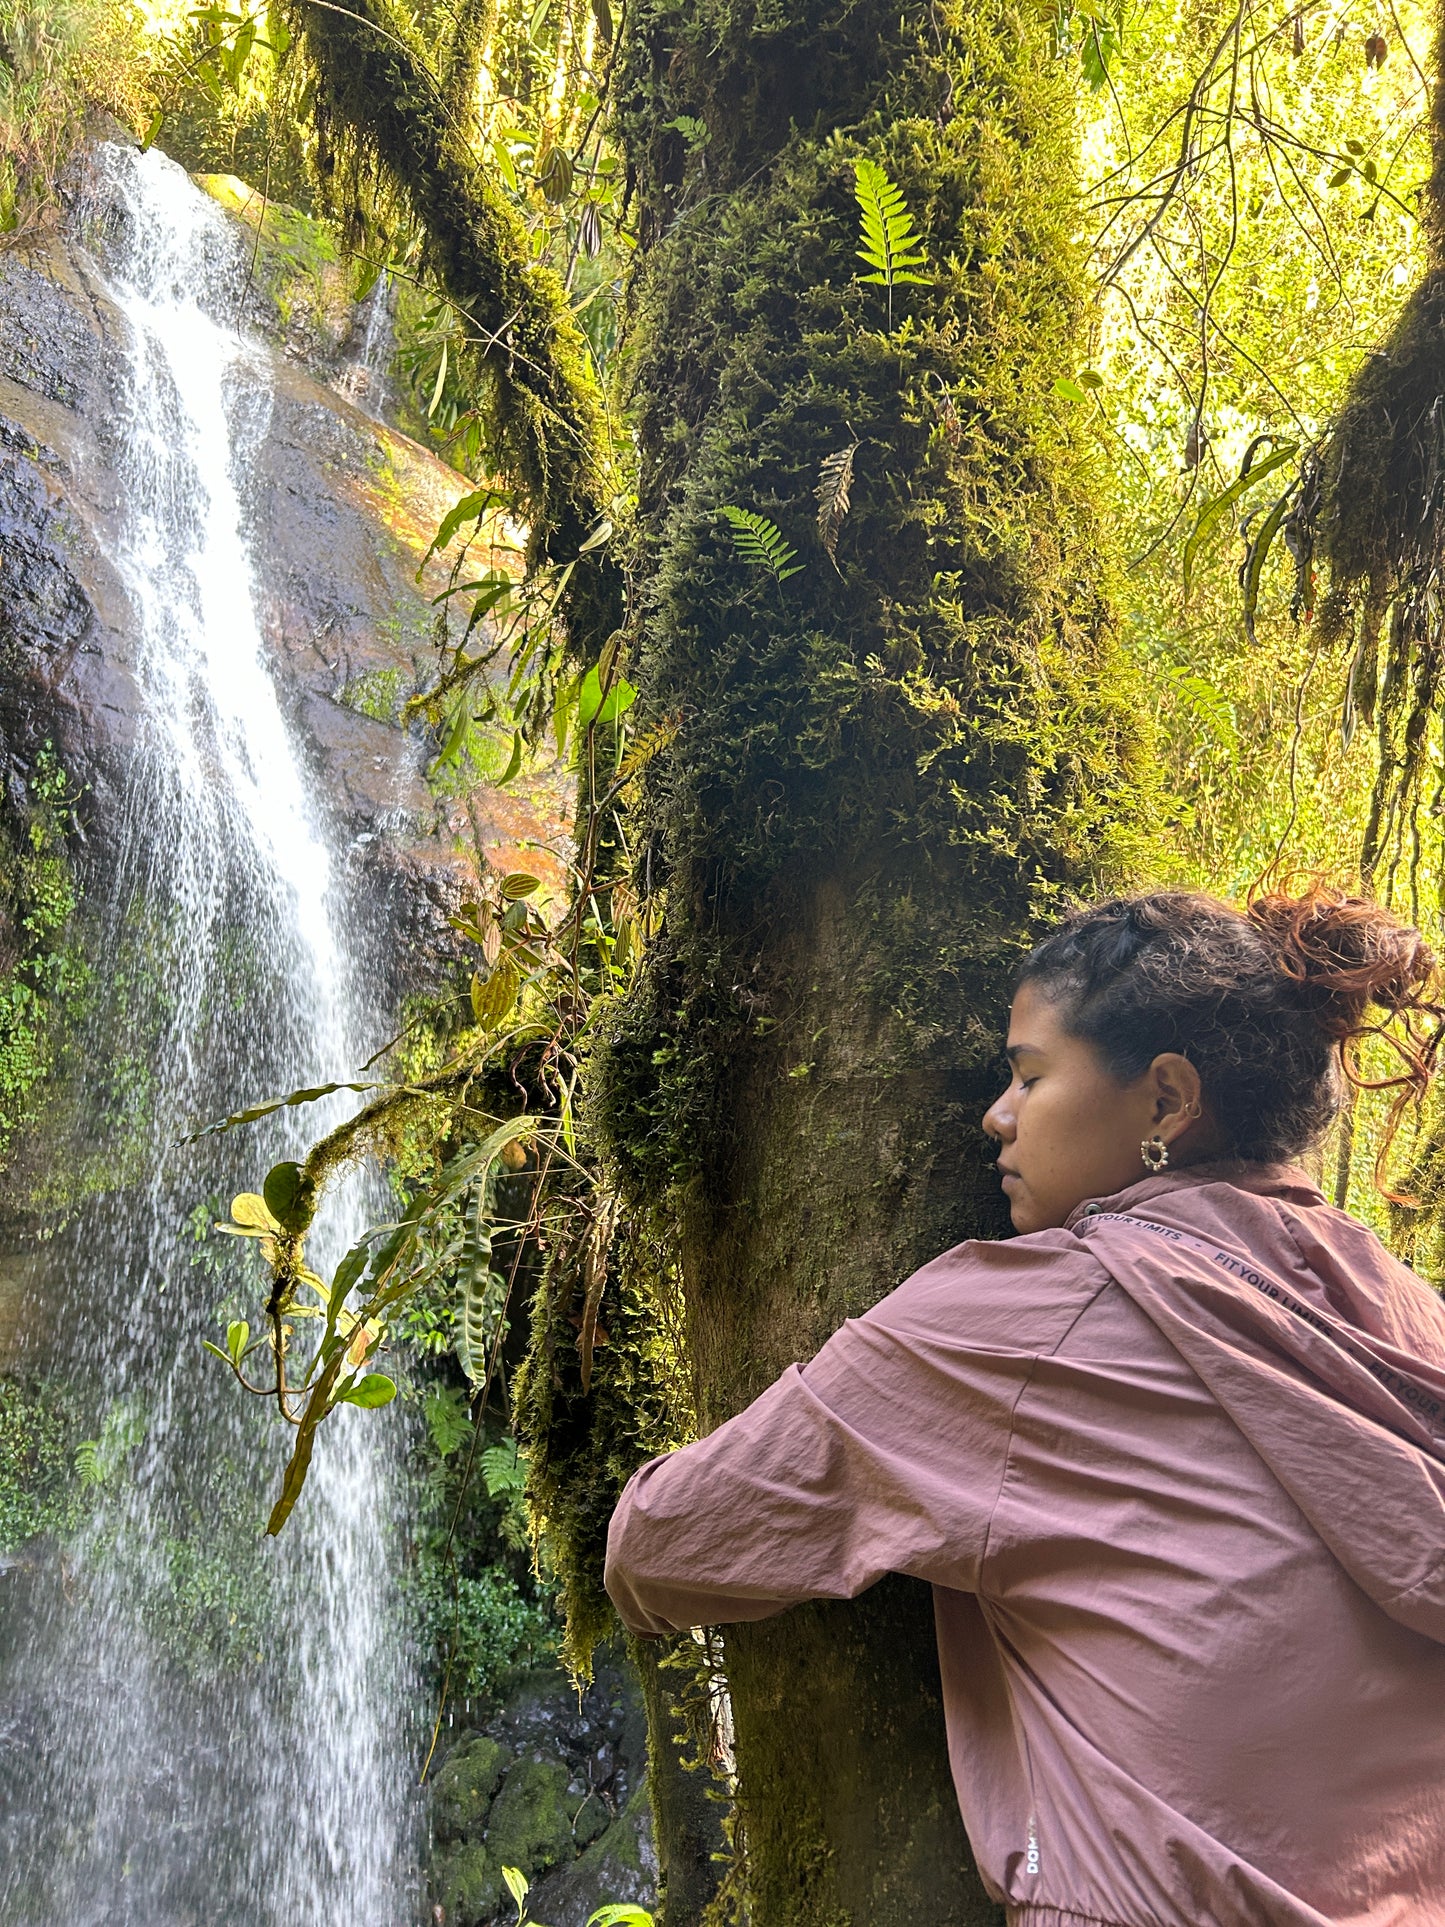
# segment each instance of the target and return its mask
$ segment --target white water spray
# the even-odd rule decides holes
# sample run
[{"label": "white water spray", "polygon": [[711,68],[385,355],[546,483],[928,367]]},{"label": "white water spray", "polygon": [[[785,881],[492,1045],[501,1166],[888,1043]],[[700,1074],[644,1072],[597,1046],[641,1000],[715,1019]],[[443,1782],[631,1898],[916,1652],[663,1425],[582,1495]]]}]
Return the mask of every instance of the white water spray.
[{"label": "white water spray", "polygon": [[[87,1390],[99,1432],[96,1516],[64,1562],[29,1588],[29,1615],[0,1652],[0,1734],[33,1760],[0,1816],[0,1918],[10,1927],[290,1927],[301,1921],[401,1927],[415,1916],[405,1724],[408,1683],[392,1572],[398,1489],[387,1419],[349,1411],[328,1422],[305,1498],[279,1542],[256,1537],[291,1440],[271,1409],[248,1402],[197,1342],[198,1325],[226,1310],[235,1287],[194,1225],[334,1121],[318,1104],[264,1138],[235,1134],[212,1151],[176,1152],[178,1127],[257,1096],[342,1075],[380,1015],[367,1011],[344,935],[357,927],[269,668],[247,539],[247,473],[269,413],[268,358],[224,323],[246,264],[224,217],[170,160],[109,148],[103,164],[124,224],[102,271],[129,333],[118,426],[123,503],[117,561],[136,612],[144,728],[126,811],[127,864],[110,909],[112,955],[127,962],[92,1044],[101,1084],[117,1051],[146,1098],[104,1121],[133,1177],[102,1195],[54,1250],[50,1295],[67,1336],[52,1367]],[[318,1256],[333,1256],[366,1207],[357,1186],[320,1230]]]}]

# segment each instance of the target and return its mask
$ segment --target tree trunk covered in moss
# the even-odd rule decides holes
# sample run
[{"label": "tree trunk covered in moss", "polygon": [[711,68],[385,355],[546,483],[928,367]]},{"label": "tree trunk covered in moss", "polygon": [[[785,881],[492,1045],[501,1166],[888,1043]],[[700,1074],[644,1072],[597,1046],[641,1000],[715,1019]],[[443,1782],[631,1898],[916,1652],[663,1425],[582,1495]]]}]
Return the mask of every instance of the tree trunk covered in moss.
[{"label": "tree trunk covered in moss", "polygon": [[[668,1205],[681,1258],[697,1407],[704,1430],[734,1412],[915,1268],[957,1240],[1005,1229],[978,1118],[998,1083],[1010,968],[1060,895],[1130,869],[1128,824],[1151,780],[1110,626],[1108,538],[1080,428],[1052,387],[1079,367],[1086,287],[1071,235],[1076,193],[1069,84],[1028,12],[989,0],[906,11],[884,1],[637,0],[623,57],[621,124],[644,241],[632,289],[633,382],[642,463],[640,521],[644,598],[635,674],[651,716],[679,719],[676,741],[652,763],[637,826],[640,880],[665,898],[664,931],[594,1066],[591,1102],[635,1207]],[[856,1605],[807,1607],[726,1635],[754,1927],[952,1927],[993,1918],[970,1862],[948,1779],[929,1603],[923,1588],[896,1578]],[[925,243],[928,285],[887,289],[862,283],[853,162],[875,159],[902,187]],[[735,549],[724,506],[766,515],[796,549],[804,571],[781,583]],[[851,504],[830,563],[814,522],[822,462],[857,441]]]},{"label": "tree trunk covered in moss", "polygon": [[[572,561],[615,490],[605,420],[583,335],[557,275],[533,259],[526,225],[476,151],[473,91],[492,8],[483,0],[463,0],[440,75],[412,18],[390,0],[355,0],[346,8],[327,0],[286,0],[285,7],[316,88],[317,161],[334,199],[351,212],[362,178],[376,178],[410,210],[425,236],[427,263],[464,324],[463,358],[477,379],[491,462],[515,491],[518,516],[527,523],[531,561]],[[563,606],[573,649],[583,661],[592,661],[621,616],[620,584],[611,557],[602,551],[578,559]]]},{"label": "tree trunk covered in moss", "polygon": [[[1352,652],[1345,720],[1347,737],[1359,723],[1375,729],[1379,768],[1360,853],[1360,871],[1369,886],[1386,859],[1392,872],[1412,840],[1417,850],[1411,869],[1417,872],[1422,782],[1429,766],[1425,735],[1445,691],[1445,618],[1437,588],[1445,561],[1445,89],[1437,78],[1431,94],[1432,172],[1420,191],[1419,210],[1426,249],[1425,269],[1383,353],[1365,356],[1331,432],[1304,464],[1296,501],[1285,527],[1297,569],[1296,611],[1313,604],[1315,561],[1326,566],[1327,585],[1320,611],[1320,642]],[[1445,67],[1445,11],[1437,8],[1434,73]]]}]

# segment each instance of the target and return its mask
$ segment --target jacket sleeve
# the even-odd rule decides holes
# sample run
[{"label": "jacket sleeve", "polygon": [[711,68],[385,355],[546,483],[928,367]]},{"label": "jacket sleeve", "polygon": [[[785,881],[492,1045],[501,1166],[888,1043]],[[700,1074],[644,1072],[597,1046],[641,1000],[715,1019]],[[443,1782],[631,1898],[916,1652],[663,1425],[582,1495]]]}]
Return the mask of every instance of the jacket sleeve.
[{"label": "jacket sleeve", "polygon": [[1014,1404],[1028,1377],[1033,1357],[1010,1348],[970,1349],[950,1333],[897,1315],[901,1292],[837,1332],[808,1366],[791,1368],[751,1406],[700,1441],[647,1464],[629,1482],[610,1525],[606,1586],[627,1627],[649,1637],[692,1625],[764,1618],[806,1598],[852,1598],[892,1569],[963,1590],[974,1590],[1007,1459]]}]

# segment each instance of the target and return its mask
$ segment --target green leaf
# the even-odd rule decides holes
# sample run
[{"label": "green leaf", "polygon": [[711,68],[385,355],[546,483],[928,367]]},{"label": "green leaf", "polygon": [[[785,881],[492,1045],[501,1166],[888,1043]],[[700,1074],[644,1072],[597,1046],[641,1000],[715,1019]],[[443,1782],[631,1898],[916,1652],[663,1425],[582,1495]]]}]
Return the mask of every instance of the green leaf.
[{"label": "green leaf", "polygon": [[330,1289],[333,1302],[340,1304],[365,1271],[370,1253],[369,1241],[363,1239],[351,1247],[338,1264],[334,1272]]},{"label": "green leaf", "polygon": [[1355,170],[1349,166],[1342,166],[1330,178],[1327,185],[1330,190],[1339,188],[1351,179]]},{"label": "green leaf", "polygon": [[639,1906],[623,1903],[604,1906],[589,1916],[587,1927],[655,1927],[653,1915]]},{"label": "green leaf", "polygon": [[610,520],[604,518],[599,521],[579,547],[578,555],[585,555],[603,546],[612,539],[614,527]]},{"label": "green leaf", "polygon": [[336,1403],[344,1402],[368,1409],[377,1408],[388,1404],[396,1397],[397,1387],[395,1381],[384,1373],[368,1373],[354,1384],[346,1387],[338,1393]]},{"label": "green leaf", "polygon": [[226,1352],[209,1340],[202,1340],[203,1348],[230,1366],[232,1362]]},{"label": "green leaf", "polygon": [[142,140],[140,151],[144,153],[148,152],[159,136],[165,124],[165,113],[163,109],[157,109],[150,118]]},{"label": "green leaf", "polygon": [[1202,508],[1184,547],[1182,559],[1183,593],[1186,601],[1190,595],[1194,562],[1205,539],[1255,482],[1282,466],[1297,452],[1298,443],[1283,443],[1261,461],[1251,462],[1250,458],[1257,443],[1251,445],[1240,475]]},{"label": "green leaf", "polygon": [[445,742],[432,767],[435,772],[459,764],[463,745],[471,724],[470,705],[464,690]]},{"label": "green leaf", "polygon": [[467,1397],[456,1385],[432,1384],[423,1398],[423,1415],[434,1448],[441,1459],[450,1458],[471,1436],[473,1429]]},{"label": "green leaf", "polygon": [[776,524],[756,512],[729,505],[720,511],[730,524],[735,550],[743,560],[753,566],[767,569],[780,584],[801,571],[803,565],[793,562],[797,551],[788,544]]},{"label": "green leaf", "polygon": [[1099,390],[1106,386],[1104,377],[1093,368],[1087,368],[1080,371],[1077,378],[1080,385],[1084,388],[1090,390]]},{"label": "green leaf", "polygon": [[268,1173],[263,1185],[263,1195],[267,1208],[280,1225],[289,1230],[297,1228],[298,1220],[306,1215],[304,1211],[298,1212],[298,1200],[302,1195],[303,1176],[300,1164],[294,1161],[283,1161],[274,1166]]},{"label": "green leaf", "polygon": [[585,673],[578,690],[576,723],[580,732],[591,726],[605,726],[616,722],[636,700],[636,689],[625,677],[616,676],[604,698],[599,670],[595,665]]},{"label": "green leaf", "polygon": [[488,1496],[494,1499],[521,1493],[525,1489],[529,1469],[528,1460],[514,1439],[510,1444],[504,1443],[489,1448],[480,1455],[479,1465]]},{"label": "green leaf", "polygon": [[502,1870],[504,1880],[520,1913],[524,1907],[530,1884],[523,1873],[518,1869],[505,1866]]},{"label": "green leaf", "polygon": [[503,954],[484,981],[474,975],[471,990],[471,1000],[475,1020],[483,1029],[494,1030],[500,1026],[515,1004],[521,985],[520,973],[511,956]]},{"label": "green leaf", "polygon": [[505,770],[496,780],[496,787],[504,787],[516,777],[522,764],[524,747],[522,731],[519,729],[514,731],[512,750]]},{"label": "green leaf", "polygon": [[541,886],[541,879],[530,872],[516,871],[505,875],[500,886],[502,898],[513,901],[525,898],[535,893]]},{"label": "green leaf", "polygon": [[1181,665],[1169,665],[1166,672],[1180,697],[1223,743],[1231,755],[1238,752],[1238,733],[1236,713],[1233,705],[1222,691],[1204,677]]},{"label": "green leaf", "polygon": [[1052,386],[1052,392],[1055,396],[1076,404],[1083,404],[1087,402],[1088,397],[1084,389],[1073,378],[1066,376],[1057,377]]},{"label": "green leaf", "polygon": [[343,1090],[363,1093],[385,1088],[382,1084],[374,1082],[338,1082],[298,1090],[276,1099],[262,1102],[232,1114],[179,1140],[180,1144],[191,1144],[211,1135],[222,1134],[242,1125],[257,1121],[284,1107],[293,1107],[310,1103]]},{"label": "green leaf", "polygon": [[250,1338],[250,1330],[248,1322],[244,1320],[237,1320],[228,1324],[226,1336],[226,1350],[232,1364],[239,1370],[242,1358]]},{"label": "green leaf", "polygon": [[1256,641],[1255,618],[1263,568],[1270,548],[1287,512],[1292,491],[1286,491],[1270,512],[1252,545],[1243,575],[1243,610],[1246,633],[1251,644]]},{"label": "green leaf", "polygon": [[[462,497],[442,519],[423,560],[422,567],[434,555],[447,547],[465,523],[479,520],[490,508],[510,506],[511,498],[509,493],[487,486]],[[418,580],[422,572],[418,569]]]}]

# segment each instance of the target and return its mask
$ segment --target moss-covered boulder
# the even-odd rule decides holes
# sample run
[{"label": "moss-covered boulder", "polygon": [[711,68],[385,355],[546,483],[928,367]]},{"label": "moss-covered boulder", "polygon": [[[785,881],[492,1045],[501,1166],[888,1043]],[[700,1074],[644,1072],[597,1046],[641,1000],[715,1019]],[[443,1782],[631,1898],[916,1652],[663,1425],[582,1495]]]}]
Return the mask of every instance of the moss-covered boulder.
[{"label": "moss-covered boulder", "polygon": [[602,1834],[612,1822],[612,1816],[606,1804],[598,1794],[592,1793],[584,1802],[573,1823],[573,1836],[576,1847],[580,1850],[588,1846]]},{"label": "moss-covered boulder", "polygon": [[641,1784],[624,1809],[584,1853],[537,1884],[529,1895],[529,1912],[552,1927],[585,1927],[592,1913],[604,1903],[631,1903],[651,1910],[658,1906],[658,1866],[646,1783]]},{"label": "moss-covered boulder", "polygon": [[447,1927],[482,1927],[494,1917],[504,1896],[504,1885],[499,1866],[481,1845],[464,1844],[439,1857],[433,1872],[433,1888]]},{"label": "moss-covered boulder", "polygon": [[571,1859],[575,1851],[572,1828],[572,1811],[579,1802],[569,1796],[567,1766],[560,1760],[525,1756],[513,1764],[492,1807],[487,1835],[488,1856],[497,1867],[514,1866],[531,1878]]},{"label": "moss-covered boulder", "polygon": [[508,1759],[502,1747],[493,1739],[483,1737],[472,1740],[452,1753],[435,1779],[432,1798],[433,1821],[438,1841],[480,1840],[494,1797],[501,1784]]}]

